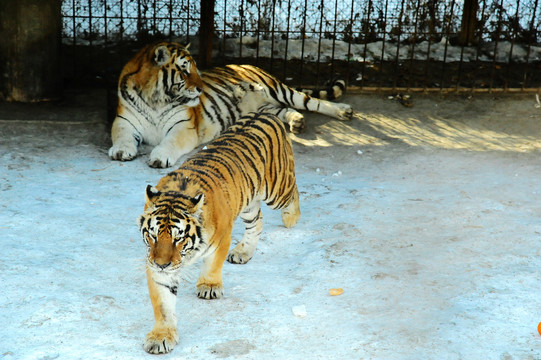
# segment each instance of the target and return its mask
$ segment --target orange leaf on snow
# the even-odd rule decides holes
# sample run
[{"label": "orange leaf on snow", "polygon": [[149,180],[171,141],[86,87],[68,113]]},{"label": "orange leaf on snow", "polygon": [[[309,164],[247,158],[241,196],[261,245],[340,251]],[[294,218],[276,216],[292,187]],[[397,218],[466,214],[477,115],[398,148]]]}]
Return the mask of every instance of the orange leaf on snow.
[{"label": "orange leaf on snow", "polygon": [[329,289],[329,292],[331,296],[337,296],[343,294],[344,290],[341,288],[332,288],[334,289]]}]

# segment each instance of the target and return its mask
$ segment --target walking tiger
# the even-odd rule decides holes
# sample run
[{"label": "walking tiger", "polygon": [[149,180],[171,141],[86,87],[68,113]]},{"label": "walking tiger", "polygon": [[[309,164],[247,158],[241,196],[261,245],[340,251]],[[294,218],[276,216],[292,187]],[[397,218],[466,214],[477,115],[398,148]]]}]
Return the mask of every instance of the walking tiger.
[{"label": "walking tiger", "polygon": [[[273,114],[253,113],[240,119],[223,134],[182,164],[179,169],[170,173],[161,179],[155,187],[148,185],[146,192],[146,201],[144,212],[139,219],[139,227],[147,249],[147,281],[155,318],[154,328],[145,337],[144,348],[148,353],[168,353],[179,342],[175,304],[181,270],[202,258],[202,266],[197,285],[197,296],[206,299],[220,298],[224,293],[222,281],[222,267],[226,259],[232,263],[246,264],[252,257],[262,231],[261,200],[274,209],[281,209],[282,222],[288,228],[294,226],[300,217],[299,198],[295,175],[292,146],[283,123]],[[244,236],[233,249],[229,251],[234,220],[240,215],[245,227]]]}]

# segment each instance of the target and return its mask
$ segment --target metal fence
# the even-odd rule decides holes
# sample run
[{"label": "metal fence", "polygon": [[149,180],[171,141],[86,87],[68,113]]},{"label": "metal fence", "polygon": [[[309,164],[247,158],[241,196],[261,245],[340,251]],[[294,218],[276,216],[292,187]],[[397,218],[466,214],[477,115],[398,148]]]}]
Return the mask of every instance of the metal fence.
[{"label": "metal fence", "polygon": [[[349,87],[365,90],[384,89],[493,91],[538,88],[541,84],[541,10],[537,0],[467,0],[461,1],[445,0],[216,0],[213,13],[212,64],[235,63],[254,63],[293,85],[319,85],[335,75],[346,79]],[[200,46],[201,1],[195,0],[63,0],[63,43],[65,58],[66,80],[104,80],[114,83],[124,63],[144,44],[163,39],[191,43],[191,50],[196,55],[205,48]],[[204,46],[212,40],[206,39]]]}]

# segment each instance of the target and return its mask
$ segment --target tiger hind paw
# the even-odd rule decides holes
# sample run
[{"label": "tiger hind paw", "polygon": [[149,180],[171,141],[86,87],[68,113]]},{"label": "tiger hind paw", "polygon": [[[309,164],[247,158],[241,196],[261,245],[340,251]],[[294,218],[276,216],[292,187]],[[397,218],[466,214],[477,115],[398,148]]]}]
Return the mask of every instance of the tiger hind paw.
[{"label": "tiger hind paw", "polygon": [[227,261],[230,263],[235,264],[246,264],[253,256],[254,251],[252,250],[247,250],[240,242],[235,248],[230,251],[227,257]]},{"label": "tiger hind paw", "polygon": [[350,105],[341,103],[336,103],[338,104],[334,104],[338,107],[336,118],[340,120],[346,121],[351,120],[353,114],[353,110]]},{"label": "tiger hind paw", "polygon": [[198,284],[197,287],[197,296],[202,299],[206,299],[209,300],[214,299],[218,299],[222,297],[224,293],[224,289],[222,285],[220,284],[210,285],[212,284],[206,284],[202,283],[204,284]]}]

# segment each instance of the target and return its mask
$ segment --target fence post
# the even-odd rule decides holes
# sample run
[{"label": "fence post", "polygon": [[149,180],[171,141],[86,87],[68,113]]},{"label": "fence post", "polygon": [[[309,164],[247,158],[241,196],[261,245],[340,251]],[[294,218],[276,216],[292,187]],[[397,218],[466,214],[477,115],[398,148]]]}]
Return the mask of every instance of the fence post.
[{"label": "fence post", "polygon": [[459,44],[465,46],[469,46],[474,42],[475,38],[475,31],[477,27],[477,12],[479,7],[478,4],[478,0],[464,0],[463,13],[461,24],[461,29],[459,35]]},{"label": "fence post", "polygon": [[61,92],[62,78],[60,74],[61,18],[61,0],[0,0],[0,39],[0,98],[9,101],[32,102],[52,100],[59,98]]},{"label": "fence post", "polygon": [[214,31],[214,14],[215,0],[201,0],[201,18],[200,25],[199,48],[199,58],[198,65],[202,68],[207,68],[211,66],[212,60],[212,50]]}]

